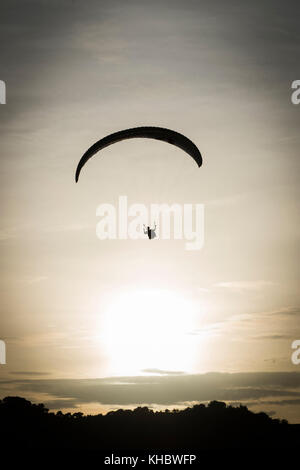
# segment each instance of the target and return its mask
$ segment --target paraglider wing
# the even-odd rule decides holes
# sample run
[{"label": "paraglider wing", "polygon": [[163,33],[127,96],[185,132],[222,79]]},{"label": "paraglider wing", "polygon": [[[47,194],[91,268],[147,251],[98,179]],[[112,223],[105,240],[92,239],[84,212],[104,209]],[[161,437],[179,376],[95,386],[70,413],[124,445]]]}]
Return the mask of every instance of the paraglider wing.
[{"label": "paraglider wing", "polygon": [[188,154],[195,160],[199,167],[202,165],[202,158],[200,152],[194,143],[182,134],[165,128],[157,127],[138,127],[136,128],[132,128],[120,131],[107,136],[101,139],[91,146],[84,154],[80,160],[76,170],[75,181],[78,182],[79,176],[82,168],[89,159],[99,151],[110,145],[126,139],[137,138],[147,138],[154,139],[166,142],[176,146],[180,148]]}]

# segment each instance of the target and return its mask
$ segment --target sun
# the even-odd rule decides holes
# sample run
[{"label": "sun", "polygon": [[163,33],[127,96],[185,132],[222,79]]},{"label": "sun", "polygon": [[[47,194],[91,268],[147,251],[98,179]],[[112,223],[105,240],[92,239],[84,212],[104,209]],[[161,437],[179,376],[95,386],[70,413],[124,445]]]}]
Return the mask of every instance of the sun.
[{"label": "sun", "polygon": [[144,373],[148,370],[173,371],[182,371],[187,372],[191,370],[195,359],[195,346],[194,337],[190,334],[194,327],[195,323],[196,310],[194,304],[178,294],[170,291],[162,290],[145,290],[141,291],[120,292],[110,304],[105,313],[102,325],[102,337],[112,373],[118,375],[132,375]]}]

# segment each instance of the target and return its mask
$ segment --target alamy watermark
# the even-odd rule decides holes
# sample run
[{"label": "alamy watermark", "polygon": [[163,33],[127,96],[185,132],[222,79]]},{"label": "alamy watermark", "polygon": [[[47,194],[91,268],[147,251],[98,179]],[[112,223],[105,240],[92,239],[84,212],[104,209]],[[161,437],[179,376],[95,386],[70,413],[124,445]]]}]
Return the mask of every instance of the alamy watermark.
[{"label": "alamy watermark", "polygon": [[300,340],[294,340],[291,346],[293,350],[294,349],[296,350],[292,353],[291,360],[294,365],[299,365],[300,363]]},{"label": "alamy watermark", "polygon": [[294,105],[298,105],[300,102],[300,80],[294,80],[292,83],[291,88],[295,90],[292,94],[291,96],[291,100]]},{"label": "alamy watermark", "polygon": [[0,340],[0,364],[2,365],[6,364],[6,345],[4,341],[2,340]]},{"label": "alamy watermark", "polygon": [[107,203],[103,203],[98,206],[96,212],[96,216],[101,218],[96,227],[96,235],[101,240],[123,240],[130,239],[135,240],[148,238],[151,239],[155,238],[166,240],[185,240],[185,250],[199,250],[203,247],[204,241],[204,204],[182,204],[174,203],[170,205],[165,203],[161,204],[150,204],[149,207],[140,203],[134,203],[128,206],[128,200],[127,196],[120,196],[118,202],[117,206]]},{"label": "alamy watermark", "polygon": [[6,85],[4,81],[2,80],[0,80],[0,104],[6,104]]}]

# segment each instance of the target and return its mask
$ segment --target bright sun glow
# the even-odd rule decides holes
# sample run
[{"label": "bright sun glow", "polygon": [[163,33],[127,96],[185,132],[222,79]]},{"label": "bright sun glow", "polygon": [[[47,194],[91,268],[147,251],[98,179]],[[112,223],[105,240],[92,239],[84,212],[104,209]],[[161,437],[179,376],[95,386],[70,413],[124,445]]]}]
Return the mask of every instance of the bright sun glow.
[{"label": "bright sun glow", "polygon": [[161,290],[145,291],[122,293],[111,303],[106,312],[101,335],[104,339],[106,352],[110,361],[110,366],[114,374],[121,375],[139,374],[148,369],[152,370],[156,369],[172,371],[191,371],[195,358],[195,337],[190,334],[195,324],[195,308],[193,303],[188,301],[176,293]]}]

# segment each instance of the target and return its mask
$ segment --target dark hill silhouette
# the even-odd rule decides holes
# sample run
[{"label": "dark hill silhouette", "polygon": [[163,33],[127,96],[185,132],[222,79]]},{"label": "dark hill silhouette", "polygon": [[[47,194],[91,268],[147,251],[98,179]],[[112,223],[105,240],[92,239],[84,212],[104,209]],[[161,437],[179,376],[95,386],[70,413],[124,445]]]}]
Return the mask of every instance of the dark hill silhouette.
[{"label": "dark hill silhouette", "polygon": [[102,452],[120,452],[132,449],[142,451],[152,449],[163,451],[195,450],[200,451],[204,450],[263,449],[296,448],[299,442],[300,432],[299,425],[290,425],[286,420],[273,419],[264,413],[253,413],[244,406],[235,407],[229,406],[222,402],[212,401],[207,406],[200,404],[181,410],[154,411],[145,407],[139,407],[133,410],[119,410],[110,412],[105,415],[91,415],[85,416],[81,413],[53,413],[48,411],[43,404],[33,404],[24,398],[16,397],[7,397],[0,401],[1,446],[11,447],[15,449],[58,450],[98,450]]}]

